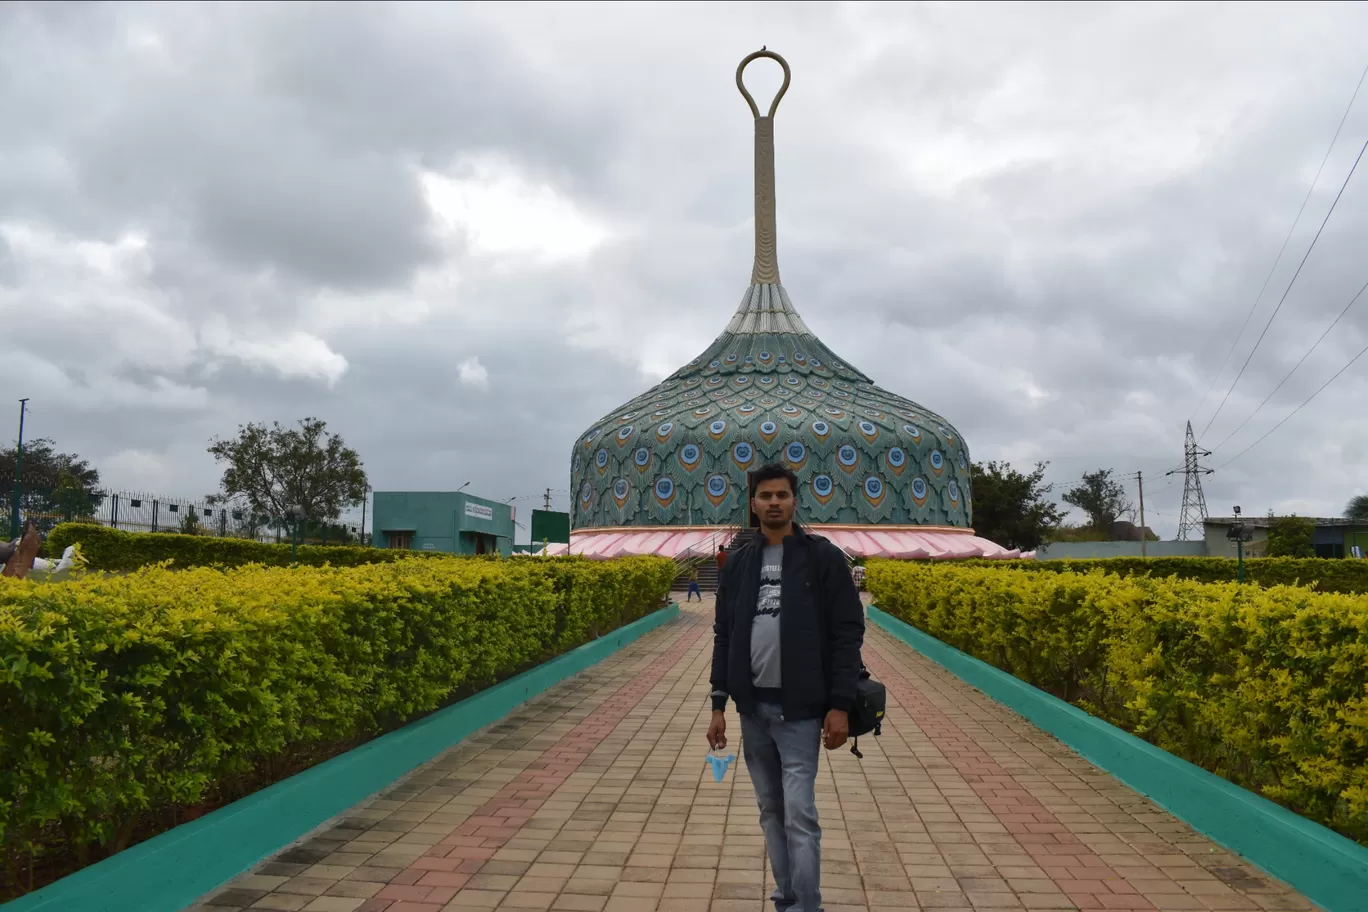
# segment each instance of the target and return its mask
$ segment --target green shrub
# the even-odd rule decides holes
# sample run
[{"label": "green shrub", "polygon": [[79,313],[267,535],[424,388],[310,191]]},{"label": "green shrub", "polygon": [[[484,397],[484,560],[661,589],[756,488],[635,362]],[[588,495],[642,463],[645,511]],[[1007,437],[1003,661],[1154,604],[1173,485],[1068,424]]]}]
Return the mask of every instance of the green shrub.
[{"label": "green shrub", "polygon": [[[291,548],[289,544],[260,543],[252,540],[177,533],[146,533],[128,532],[94,524],[64,522],[53,529],[46,542],[46,553],[55,559],[67,546],[79,543],[93,570],[124,573],[168,561],[177,569],[205,566],[227,568],[257,564],[276,567],[291,566]],[[388,562],[413,557],[450,558],[454,555],[436,552],[384,549],[355,546],[299,545],[297,551],[298,565],[346,567]]]},{"label": "green shrub", "polygon": [[1267,533],[1267,552],[1269,557],[1298,558],[1310,558],[1315,556],[1314,542],[1315,530],[1315,523],[1309,518],[1292,515],[1274,518]]},{"label": "green shrub", "polygon": [[1289,586],[1262,587],[1101,573],[1039,572],[884,560],[871,563],[865,580],[879,607],[947,643],[1058,696],[1173,753],[1361,842],[1368,841],[1368,599]]},{"label": "green shrub", "polygon": [[[1119,557],[1087,559],[1015,560],[1011,561],[981,560],[956,561],[959,566],[992,567],[1056,573],[1085,573],[1095,570],[1126,577],[1147,575],[1155,579],[1173,577],[1203,582],[1235,582],[1238,569],[1236,559],[1217,557]],[[1368,560],[1305,558],[1245,558],[1245,580],[1262,587],[1285,585],[1314,586],[1318,591],[1354,594],[1368,593]]]},{"label": "green shrub", "polygon": [[241,789],[243,780],[258,788],[330,745],[358,742],[643,616],[663,605],[675,570],[668,558],[640,557],[601,562],[577,559],[411,560],[344,568],[143,569],[127,574],[53,583],[0,579],[0,844],[8,863],[54,848],[80,856],[109,854],[125,846],[139,820]]}]

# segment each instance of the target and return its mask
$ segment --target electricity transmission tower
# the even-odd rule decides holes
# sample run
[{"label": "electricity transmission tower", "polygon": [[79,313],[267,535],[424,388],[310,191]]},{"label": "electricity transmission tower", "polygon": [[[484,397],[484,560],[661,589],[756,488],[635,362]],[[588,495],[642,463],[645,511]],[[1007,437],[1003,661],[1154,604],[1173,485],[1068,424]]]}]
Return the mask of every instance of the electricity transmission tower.
[{"label": "electricity transmission tower", "polygon": [[[1184,468],[1181,472],[1185,477],[1181,514],[1177,536],[1177,540],[1189,540],[1190,536],[1199,539],[1204,536],[1204,522],[1207,517],[1207,509],[1201,485],[1201,475],[1210,474],[1215,470],[1201,466],[1199,462],[1200,457],[1210,456],[1211,452],[1198,447],[1190,420],[1186,428]],[[1165,475],[1179,474],[1179,470],[1172,470]]]}]

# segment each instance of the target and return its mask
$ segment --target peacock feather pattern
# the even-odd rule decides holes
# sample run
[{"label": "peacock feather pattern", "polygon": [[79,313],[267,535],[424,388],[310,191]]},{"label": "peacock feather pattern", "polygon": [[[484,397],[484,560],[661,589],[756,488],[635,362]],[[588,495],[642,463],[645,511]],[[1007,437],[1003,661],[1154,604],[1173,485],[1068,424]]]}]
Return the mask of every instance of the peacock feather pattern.
[{"label": "peacock feather pattern", "polygon": [[[825,346],[800,319],[782,285],[762,285],[749,288],[729,326],[703,353],[653,388],[601,419],[581,437],[572,456],[572,491],[588,483],[594,495],[577,500],[573,518],[576,528],[630,525],[741,524],[744,518],[748,473],[769,462],[782,462],[799,473],[802,514],[812,522],[860,524],[890,523],[966,527],[971,524],[969,454],[961,435],[945,417],[885,390]],[[644,434],[633,425],[644,412],[654,423]],[[626,502],[617,481],[645,476],[645,483],[628,484]],[[839,393],[840,408],[827,403]],[[737,378],[748,381],[735,393]],[[587,449],[592,460],[577,459]],[[598,443],[605,438],[619,445]]]}]

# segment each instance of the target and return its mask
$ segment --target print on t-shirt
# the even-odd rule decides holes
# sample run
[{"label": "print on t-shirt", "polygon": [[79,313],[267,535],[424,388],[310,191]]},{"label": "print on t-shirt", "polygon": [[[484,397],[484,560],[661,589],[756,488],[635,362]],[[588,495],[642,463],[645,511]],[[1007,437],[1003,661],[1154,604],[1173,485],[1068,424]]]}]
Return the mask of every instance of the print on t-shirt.
[{"label": "print on t-shirt", "polygon": [[756,611],[752,629],[751,651],[753,686],[778,689],[781,685],[780,652],[780,621],[783,544],[765,546],[762,553],[762,563]]}]

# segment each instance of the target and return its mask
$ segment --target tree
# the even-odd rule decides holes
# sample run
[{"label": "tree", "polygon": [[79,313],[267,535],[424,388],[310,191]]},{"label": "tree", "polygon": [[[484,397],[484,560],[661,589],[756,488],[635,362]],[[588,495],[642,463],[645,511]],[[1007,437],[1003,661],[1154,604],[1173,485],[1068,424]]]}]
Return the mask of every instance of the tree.
[{"label": "tree", "polygon": [[1368,524],[1368,493],[1357,495],[1350,500],[1344,511],[1344,517],[1354,522]]},{"label": "tree", "polygon": [[253,514],[267,517],[273,523],[283,523],[287,506],[299,505],[313,522],[336,520],[344,509],[363,500],[369,485],[359,455],[345,444],[340,435],[327,433],[325,421],[315,418],[304,418],[297,429],[283,427],[277,421],[269,429],[264,423],[241,425],[237,436],[231,440],[216,439],[207,450],[220,462],[226,464],[220,487],[225,498],[241,500]]},{"label": "tree", "polygon": [[986,464],[973,463],[971,467],[973,502],[973,519],[976,534],[1005,546],[1021,550],[1035,550],[1057,528],[1062,518],[1062,510],[1055,504],[1045,499],[1053,487],[1042,482],[1047,463],[1038,461],[1030,474],[1021,474],[1008,464],[991,461]]},{"label": "tree", "polygon": [[1109,540],[1110,536],[1097,530],[1087,523],[1076,525],[1062,523],[1050,532],[1047,539],[1047,543],[1065,542],[1096,542]]},{"label": "tree", "polygon": [[181,520],[177,531],[181,534],[188,535],[199,535],[204,534],[205,530],[201,525],[195,506],[190,506],[188,510]]},{"label": "tree", "polygon": [[1352,545],[1358,545],[1359,535],[1358,526],[1368,524],[1368,493],[1358,495],[1351,499],[1346,507],[1344,516],[1354,524],[1351,528]]},{"label": "tree", "polygon": [[[25,441],[22,461],[23,511],[28,514],[57,514],[64,518],[87,516],[104,496],[99,487],[100,473],[90,462],[73,453],[58,452],[54,441],[48,437]],[[16,443],[0,452],[0,475],[4,489],[0,497],[7,515],[9,502],[8,494],[14,482],[18,455]]]},{"label": "tree", "polygon": [[[24,477],[43,481],[50,487],[56,487],[63,476],[74,486],[91,490],[97,489],[100,478],[99,471],[86,460],[75,454],[57,452],[55,442],[49,438],[38,438],[24,442],[22,470]],[[0,452],[0,475],[13,480],[16,469],[17,440],[14,445]]]},{"label": "tree", "polygon": [[1314,557],[1314,524],[1310,519],[1292,515],[1274,518],[1269,529],[1267,551],[1268,557]]},{"label": "tree", "polygon": [[1120,516],[1127,515],[1134,509],[1126,499],[1124,488],[1111,477],[1112,469],[1101,469],[1084,475],[1081,483],[1064,494],[1062,500],[1086,513],[1093,528],[1102,534],[1109,535],[1113,524]]}]

